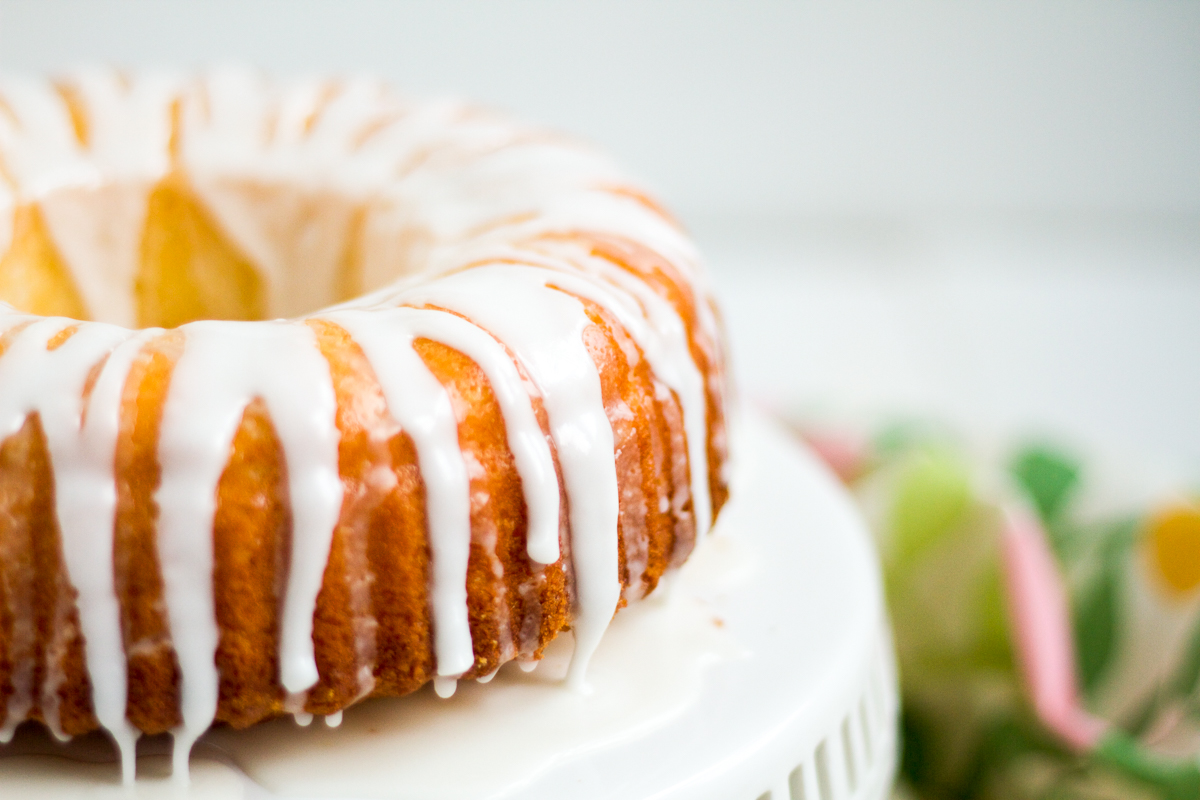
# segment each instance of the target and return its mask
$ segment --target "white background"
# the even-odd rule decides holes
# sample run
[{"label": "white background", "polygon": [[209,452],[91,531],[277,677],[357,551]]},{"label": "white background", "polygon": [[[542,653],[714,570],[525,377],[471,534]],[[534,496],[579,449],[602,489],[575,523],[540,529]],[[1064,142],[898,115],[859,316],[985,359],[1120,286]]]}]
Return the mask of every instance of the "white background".
[{"label": "white background", "polygon": [[936,413],[988,436],[1043,429],[1085,446],[1134,456],[1200,480],[1200,3],[1153,0],[961,3],[897,0],[890,2],[517,2],[213,1],[0,0],[0,69],[45,71],[88,62],[185,67],[235,59],[285,73],[369,70],[417,91],[459,93],[589,137],[616,154],[677,210],[706,248],[730,323],[746,394],[781,405],[855,416],[908,412]]}]

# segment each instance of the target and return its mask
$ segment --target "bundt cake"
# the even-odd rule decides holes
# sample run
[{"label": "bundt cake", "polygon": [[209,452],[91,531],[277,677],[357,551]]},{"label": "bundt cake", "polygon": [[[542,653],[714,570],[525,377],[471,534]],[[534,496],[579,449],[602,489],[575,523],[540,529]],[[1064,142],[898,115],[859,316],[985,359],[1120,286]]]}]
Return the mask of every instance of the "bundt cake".
[{"label": "bundt cake", "polygon": [[59,81],[0,78],[0,387],[0,737],[25,720],[40,720],[60,738],[104,728],[120,747],[126,780],[139,733],[174,733],[177,772],[184,770],[191,745],[215,720],[239,727],[282,713],[330,715],[369,695],[402,695],[432,681],[444,695],[457,679],[486,678],[507,661],[535,662],[548,642],[570,628],[576,641],[571,679],[581,681],[588,658],[617,608],[648,593],[703,537],[726,498],[725,390],[719,325],[689,241],[674,221],[605,158],[575,141],[455,102],[412,102],[373,80],[276,82],[232,69],[189,78],[88,70]]}]

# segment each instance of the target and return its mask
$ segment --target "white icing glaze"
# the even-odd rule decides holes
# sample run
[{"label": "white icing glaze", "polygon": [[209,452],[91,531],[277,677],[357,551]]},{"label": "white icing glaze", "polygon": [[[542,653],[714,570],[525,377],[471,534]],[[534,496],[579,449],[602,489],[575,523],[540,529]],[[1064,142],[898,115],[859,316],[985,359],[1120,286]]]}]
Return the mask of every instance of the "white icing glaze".
[{"label": "white icing glaze", "polygon": [[[678,394],[683,410],[689,449],[689,466],[694,494],[697,535],[702,538],[711,525],[711,502],[707,478],[708,468],[705,431],[706,423],[706,401],[702,377],[690,355],[686,329],[676,310],[638,279],[600,259],[590,259],[591,264],[608,281],[616,285],[606,287],[570,272],[570,265],[549,263],[565,273],[548,277],[547,283],[596,303],[613,314],[639,346],[657,377]],[[536,263],[536,257],[525,253],[525,260]]]},{"label": "white icing glaze", "polygon": [[606,415],[598,372],[583,342],[583,331],[591,324],[579,300],[545,285],[554,273],[523,266],[490,265],[443,277],[438,281],[402,292],[398,300],[414,304],[427,304],[458,311],[506,342],[518,356],[542,393],[567,492],[578,606],[574,626],[576,651],[569,682],[583,688],[587,664],[617,608],[620,597],[617,536],[618,492],[612,429]]},{"label": "white icing glaze", "polygon": [[160,507],[158,543],[170,629],[176,633],[172,639],[179,660],[183,727],[176,732],[178,764],[184,767],[191,744],[212,722],[217,702],[218,676],[214,660],[219,635],[215,616],[212,581],[212,524],[216,507],[216,488],[229,456],[231,442],[246,408],[256,397],[264,400],[283,448],[293,526],[291,560],[283,606],[280,663],[281,682],[287,692],[303,692],[319,679],[313,655],[312,616],[342,498],[337,456],[336,404],[327,362],[318,353],[311,329],[297,322],[195,322],[182,327],[186,334],[184,350],[174,369],[163,414],[159,446],[162,480],[154,499]]},{"label": "white icing glaze", "polygon": [[[30,413],[39,413],[54,470],[56,505],[66,571],[79,596],[80,627],[89,644],[87,659],[93,686],[93,706],[98,719],[109,730],[121,751],[124,776],[131,780],[136,732],[125,720],[125,662],[112,569],[93,569],[94,564],[112,564],[112,533],[116,496],[112,464],[116,440],[116,412],[125,375],[138,346],[152,331],[130,338],[129,330],[105,325],[89,326],[88,335],[74,335],[53,351],[46,348],[50,339],[76,322],[61,318],[46,318],[33,323],[20,332],[0,362],[0,383],[9,389],[0,394],[0,438],[16,433]],[[84,388],[92,366],[106,357],[105,367],[92,390],[89,417],[84,425]],[[19,722],[28,711],[28,701],[22,711],[9,707],[9,726]]]},{"label": "white icing glaze", "polygon": [[[437,695],[450,696],[474,662],[465,586],[471,540],[470,477],[448,393],[412,348],[423,337],[459,350],[483,369],[499,404],[527,507],[527,555],[543,565],[559,559],[560,489],[550,446],[533,409],[536,397],[544,407],[567,501],[569,573],[575,600],[570,681],[577,687],[621,597],[617,528],[620,510],[612,434],[597,370],[581,337],[591,322],[580,299],[599,304],[624,327],[658,380],[676,394],[682,410],[697,536],[711,522],[706,391],[720,391],[718,375],[707,386],[691,355],[687,329],[674,308],[633,275],[604,260],[546,244],[513,246],[547,235],[586,231],[622,236],[656,250],[690,281],[701,332],[718,340],[693,248],[675,226],[643,202],[612,162],[570,141],[450,102],[410,104],[372,80],[276,84],[251,73],[226,69],[193,81],[89,71],[70,79],[88,134],[80,138],[63,97],[40,80],[0,79],[0,247],[8,247],[16,207],[36,201],[93,317],[130,325],[147,193],[167,173],[180,173],[221,229],[262,275],[270,315],[297,315],[345,294],[347,273],[372,294],[311,315],[341,325],[362,350],[379,382],[391,417],[413,440],[426,493]],[[219,683],[211,537],[217,487],[244,411],[255,398],[264,401],[283,449],[293,529],[290,562],[282,602],[280,678],[297,723],[307,725],[306,692],[318,679],[312,640],[314,610],[342,501],[334,395],[329,371],[309,326],[298,320],[268,322],[198,322],[183,326],[183,352],[172,373],[159,438],[158,537],[166,613],[181,674],[183,726],[176,731],[175,772],[182,777],[191,745],[215,717]],[[31,317],[0,307],[2,327],[32,321],[0,359],[0,434],[11,435],[34,410],[41,414],[55,470],[57,509],[71,585],[77,590],[96,715],[121,748],[128,781],[136,732],[124,719],[127,688],[112,567],[113,459],[124,379],[140,347],[156,334],[85,322],[59,349],[47,351],[44,344],[72,321]],[[34,693],[31,672],[18,664],[2,739],[29,711]],[[513,657],[505,602],[499,603],[503,660]],[[102,362],[82,427],[83,388],[93,367]],[[356,665],[364,693],[373,685],[370,662]],[[361,662],[374,656],[374,641],[356,642]],[[631,573],[644,569],[644,557],[628,546]]]},{"label": "white icing glaze", "polygon": [[329,317],[350,332],[374,367],[392,415],[413,440],[426,490],[426,512],[432,556],[432,577],[430,595],[433,612],[435,648],[438,676],[457,676],[468,670],[474,661],[467,611],[466,579],[470,542],[469,481],[458,438],[457,422],[447,392],[412,348],[414,336],[404,325],[402,315],[343,312]]},{"label": "white icing glaze", "polygon": [[438,675],[434,678],[433,683],[434,689],[437,696],[443,699],[447,699],[453,696],[457,689],[458,680],[456,678]]},{"label": "white icing glaze", "polygon": [[4,153],[5,173],[19,192],[28,196],[43,196],[62,186],[95,185],[101,181],[101,167],[87,158],[77,138],[66,106],[50,86],[39,80],[22,77],[4,77],[0,86],[0,94],[4,99],[3,109],[0,113],[0,148]]},{"label": "white icing glaze", "polygon": [[[361,344],[364,335],[387,335],[384,331],[365,332],[368,327],[398,326],[410,340],[419,337],[428,338],[458,350],[475,362],[487,375],[505,419],[506,435],[522,480],[522,486],[528,510],[528,555],[541,564],[553,563],[559,559],[558,527],[559,511],[559,491],[551,452],[529,401],[527,386],[501,343],[466,319],[434,310],[411,308],[380,308],[370,312],[354,314],[357,339]],[[371,359],[377,371],[391,371],[396,365],[385,358]],[[346,317],[344,313],[324,316],[338,322]]]},{"label": "white icing glaze", "polygon": [[[117,420],[126,376],[140,348],[160,330],[149,328],[121,342],[110,352],[88,398],[86,421],[76,439],[59,452],[64,455],[56,469],[56,510],[61,530],[67,572],[77,592],[81,626],[87,645],[85,652],[92,685],[93,707],[99,722],[117,742],[121,757],[123,780],[133,779],[133,751],[139,732],[125,720],[127,696],[125,662],[118,605],[112,569],[93,569],[91,565],[111,562],[116,501],[113,467],[118,431]],[[70,339],[60,350],[71,346]],[[81,338],[80,345],[91,344]]]}]

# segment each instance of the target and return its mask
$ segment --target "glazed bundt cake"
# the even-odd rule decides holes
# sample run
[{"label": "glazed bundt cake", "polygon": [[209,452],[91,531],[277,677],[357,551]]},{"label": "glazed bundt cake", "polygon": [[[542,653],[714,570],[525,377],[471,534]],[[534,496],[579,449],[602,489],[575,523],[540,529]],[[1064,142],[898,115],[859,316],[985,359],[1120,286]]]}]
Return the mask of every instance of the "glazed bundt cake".
[{"label": "glazed bundt cake", "polygon": [[186,79],[95,70],[59,81],[0,79],[0,404],[0,733],[6,739],[23,720],[40,720],[61,738],[103,728],[117,741],[128,780],[138,732],[175,734],[176,770],[184,768],[192,742],[216,720],[240,727],[282,713],[331,715],[369,695],[402,695],[432,680],[443,695],[460,679],[486,678],[507,661],[535,662],[548,642],[568,628],[576,640],[571,679],[581,680],[589,656],[617,608],[652,591],[665,571],[685,560],[726,500],[725,392],[719,327],[690,242],[668,215],[608,161],[580,143],[454,102],[409,102],[371,79],[277,83],[244,71],[224,71]]}]

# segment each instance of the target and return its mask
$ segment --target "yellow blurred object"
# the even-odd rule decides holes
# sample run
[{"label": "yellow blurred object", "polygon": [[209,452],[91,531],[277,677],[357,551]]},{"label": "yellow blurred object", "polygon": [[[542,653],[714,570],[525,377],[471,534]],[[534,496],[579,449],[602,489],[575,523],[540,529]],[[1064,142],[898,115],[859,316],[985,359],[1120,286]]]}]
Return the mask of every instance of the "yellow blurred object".
[{"label": "yellow blurred object", "polygon": [[1177,504],[1154,515],[1150,520],[1148,535],[1149,553],[1152,567],[1170,593],[1176,596],[1189,594],[1200,587],[1200,506],[1193,504]]}]

